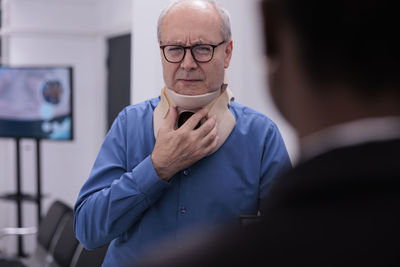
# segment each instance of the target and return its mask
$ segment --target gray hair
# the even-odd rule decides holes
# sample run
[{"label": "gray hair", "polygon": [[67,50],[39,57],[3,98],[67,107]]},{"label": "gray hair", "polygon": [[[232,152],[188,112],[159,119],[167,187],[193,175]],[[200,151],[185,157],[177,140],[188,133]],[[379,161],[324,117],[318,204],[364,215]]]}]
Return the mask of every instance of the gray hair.
[{"label": "gray hair", "polygon": [[200,1],[209,3],[215,8],[219,15],[221,19],[221,34],[224,40],[225,41],[229,41],[232,37],[230,19],[230,15],[228,11],[220,4],[214,0],[175,0],[170,3],[166,8],[164,8],[159,17],[157,27],[157,32],[158,42],[160,42],[161,38],[161,26],[164,18],[169,11],[174,7],[179,4],[183,2],[192,1]]}]

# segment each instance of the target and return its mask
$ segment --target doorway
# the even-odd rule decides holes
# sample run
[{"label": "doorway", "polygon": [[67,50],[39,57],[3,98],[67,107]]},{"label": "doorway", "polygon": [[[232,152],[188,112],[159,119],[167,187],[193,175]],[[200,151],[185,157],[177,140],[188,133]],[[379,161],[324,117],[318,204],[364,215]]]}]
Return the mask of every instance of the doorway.
[{"label": "doorway", "polygon": [[107,69],[108,74],[107,89],[107,130],[108,130],[119,113],[122,109],[130,104],[131,64],[131,34],[124,35],[110,38],[107,40],[108,46]]}]

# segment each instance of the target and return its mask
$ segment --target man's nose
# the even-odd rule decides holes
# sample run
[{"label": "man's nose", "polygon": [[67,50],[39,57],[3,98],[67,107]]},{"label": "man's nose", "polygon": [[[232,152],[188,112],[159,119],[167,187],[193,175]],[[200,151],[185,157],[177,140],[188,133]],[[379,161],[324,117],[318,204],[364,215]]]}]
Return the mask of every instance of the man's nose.
[{"label": "man's nose", "polygon": [[181,67],[186,70],[188,70],[192,69],[197,68],[197,63],[193,57],[190,49],[188,48],[186,48],[186,52],[184,57],[181,63]]}]

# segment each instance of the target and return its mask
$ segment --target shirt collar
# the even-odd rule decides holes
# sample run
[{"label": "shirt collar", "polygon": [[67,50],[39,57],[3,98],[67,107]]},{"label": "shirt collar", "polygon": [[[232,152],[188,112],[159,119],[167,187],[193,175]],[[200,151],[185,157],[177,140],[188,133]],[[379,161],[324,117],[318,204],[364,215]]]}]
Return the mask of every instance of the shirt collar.
[{"label": "shirt collar", "polygon": [[382,141],[396,139],[400,139],[400,117],[396,116],[391,117],[382,117],[366,118],[332,126],[307,136],[300,140],[301,152],[300,160],[304,161],[333,149],[342,147],[355,145],[375,141]]}]

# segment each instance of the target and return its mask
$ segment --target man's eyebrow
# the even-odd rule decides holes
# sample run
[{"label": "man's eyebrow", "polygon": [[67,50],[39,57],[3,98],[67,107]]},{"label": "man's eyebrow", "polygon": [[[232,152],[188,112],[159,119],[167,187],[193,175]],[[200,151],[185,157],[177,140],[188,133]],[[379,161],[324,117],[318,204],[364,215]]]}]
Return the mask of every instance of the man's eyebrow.
[{"label": "man's eyebrow", "polygon": [[181,46],[185,46],[185,45],[181,43],[172,42],[170,43],[166,43],[161,45],[174,45]]},{"label": "man's eyebrow", "polygon": [[204,42],[197,42],[199,43],[194,43],[190,45],[187,46],[187,45],[176,43],[171,43],[161,44],[161,46],[175,46],[188,47],[192,47],[202,45],[208,45],[212,43]]},{"label": "man's eyebrow", "polygon": [[[160,45],[175,45],[184,46],[184,47],[186,46],[186,42],[179,41],[163,42],[161,40]],[[208,42],[204,40],[200,39],[201,40],[198,40],[190,44],[189,46],[200,45],[205,44],[209,44],[212,42]]]},{"label": "man's eyebrow", "polygon": [[200,39],[192,43],[192,46],[195,45],[209,44],[211,42],[206,41],[202,39]]},{"label": "man's eyebrow", "polygon": [[168,41],[164,42],[160,41],[160,44],[163,45],[180,45],[184,46],[184,42],[177,40],[179,41]]}]

